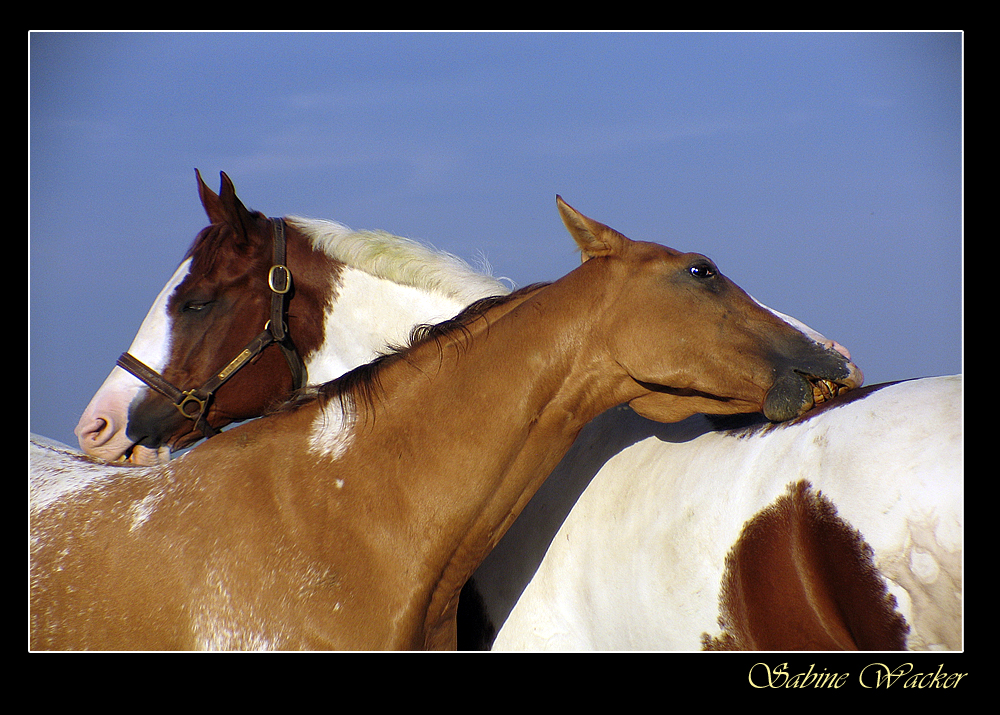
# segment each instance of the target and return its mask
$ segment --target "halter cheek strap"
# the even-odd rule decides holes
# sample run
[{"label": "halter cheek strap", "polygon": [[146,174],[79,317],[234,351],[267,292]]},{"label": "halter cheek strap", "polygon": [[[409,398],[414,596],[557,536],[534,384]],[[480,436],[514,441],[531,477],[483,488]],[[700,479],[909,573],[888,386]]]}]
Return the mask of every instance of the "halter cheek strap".
[{"label": "halter cheek strap", "polygon": [[271,344],[276,344],[281,348],[292,375],[294,389],[302,388],[307,383],[307,370],[289,335],[286,321],[289,297],[292,284],[292,276],[285,262],[286,244],[284,219],[273,217],[273,262],[268,274],[268,285],[272,294],[270,316],[261,333],[256,337],[232,360],[220,371],[207,380],[201,387],[182,391],[128,352],[123,353],[115,363],[129,372],[153,389],[168,398],[185,418],[193,420],[207,439],[219,432],[206,422],[209,404],[216,391],[233,375]]}]

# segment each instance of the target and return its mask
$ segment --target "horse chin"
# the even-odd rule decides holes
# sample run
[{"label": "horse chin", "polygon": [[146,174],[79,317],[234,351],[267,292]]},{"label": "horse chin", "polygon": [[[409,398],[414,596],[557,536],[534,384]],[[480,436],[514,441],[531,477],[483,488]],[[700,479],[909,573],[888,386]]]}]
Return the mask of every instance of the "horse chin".
[{"label": "horse chin", "polygon": [[766,394],[762,410],[766,418],[773,422],[783,422],[802,415],[821,404],[834,399],[841,394],[862,384],[863,378],[860,371],[855,367],[847,379],[843,382],[792,372],[778,378]]}]

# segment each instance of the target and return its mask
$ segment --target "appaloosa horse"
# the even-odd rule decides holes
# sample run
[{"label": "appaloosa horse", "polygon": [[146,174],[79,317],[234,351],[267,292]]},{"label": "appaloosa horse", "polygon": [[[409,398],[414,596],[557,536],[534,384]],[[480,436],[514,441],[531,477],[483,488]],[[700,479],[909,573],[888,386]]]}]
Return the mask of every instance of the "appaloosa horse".
[{"label": "appaloosa horse", "polygon": [[430,250],[419,243],[378,231],[352,231],[337,222],[301,218],[271,219],[246,209],[236,196],[232,181],[223,172],[221,194],[215,195],[197,175],[200,197],[211,224],[199,233],[180,266],[156,299],[133,342],[80,417],[76,431],[82,449],[89,455],[112,461],[124,458],[142,465],[167,460],[170,449],[182,448],[234,421],[256,417],[307,381],[323,383],[375,358],[390,345],[405,344],[414,325],[439,322],[456,314],[474,300],[508,292],[501,282],[476,272],[454,256]]},{"label": "appaloosa horse", "polygon": [[834,392],[859,386],[861,373],[840,353],[817,344],[748,297],[703,256],[634,241],[576,212],[559,199],[562,218],[587,261],[555,283],[484,301],[426,334],[411,346],[304,394],[288,409],[220,434],[168,464],[150,468],[109,467],[105,477],[47,496],[32,512],[31,622],[33,648],[332,648],[359,649],[455,647],[459,590],[592,418],[619,403],[657,421],[678,421],[696,413],[728,414],[761,411],[772,421],[791,419],[814,407],[814,390]]}]

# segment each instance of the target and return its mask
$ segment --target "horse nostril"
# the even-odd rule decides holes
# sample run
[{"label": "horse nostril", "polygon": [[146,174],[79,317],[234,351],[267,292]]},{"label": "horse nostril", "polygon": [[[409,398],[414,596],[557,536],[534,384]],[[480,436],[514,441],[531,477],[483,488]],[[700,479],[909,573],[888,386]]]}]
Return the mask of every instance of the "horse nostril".
[{"label": "horse nostril", "polygon": [[849,361],[851,357],[849,350],[844,346],[834,340],[829,340],[823,345],[826,347],[839,353]]},{"label": "horse nostril", "polygon": [[81,447],[85,449],[88,445],[93,446],[99,446],[107,442],[114,435],[114,430],[110,421],[102,417],[95,417],[83,427],[78,427],[76,431]]}]

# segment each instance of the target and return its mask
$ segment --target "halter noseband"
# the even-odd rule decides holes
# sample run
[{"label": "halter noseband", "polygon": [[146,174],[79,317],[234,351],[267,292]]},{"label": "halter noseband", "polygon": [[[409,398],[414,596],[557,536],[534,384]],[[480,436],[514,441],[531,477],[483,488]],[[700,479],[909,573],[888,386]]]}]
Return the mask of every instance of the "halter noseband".
[{"label": "halter noseband", "polygon": [[200,388],[181,391],[156,372],[127,352],[118,357],[116,364],[131,373],[150,387],[171,400],[182,416],[195,421],[196,425],[208,439],[219,431],[209,425],[206,417],[210,401],[217,390],[241,368],[252,360],[271,344],[277,344],[282,350],[292,374],[294,388],[298,389],[307,383],[307,370],[288,334],[286,319],[288,304],[288,295],[292,286],[292,276],[285,262],[286,243],[284,219],[272,217],[273,231],[273,263],[268,274],[268,284],[272,295],[270,317],[261,333],[256,337],[231,361]]}]

